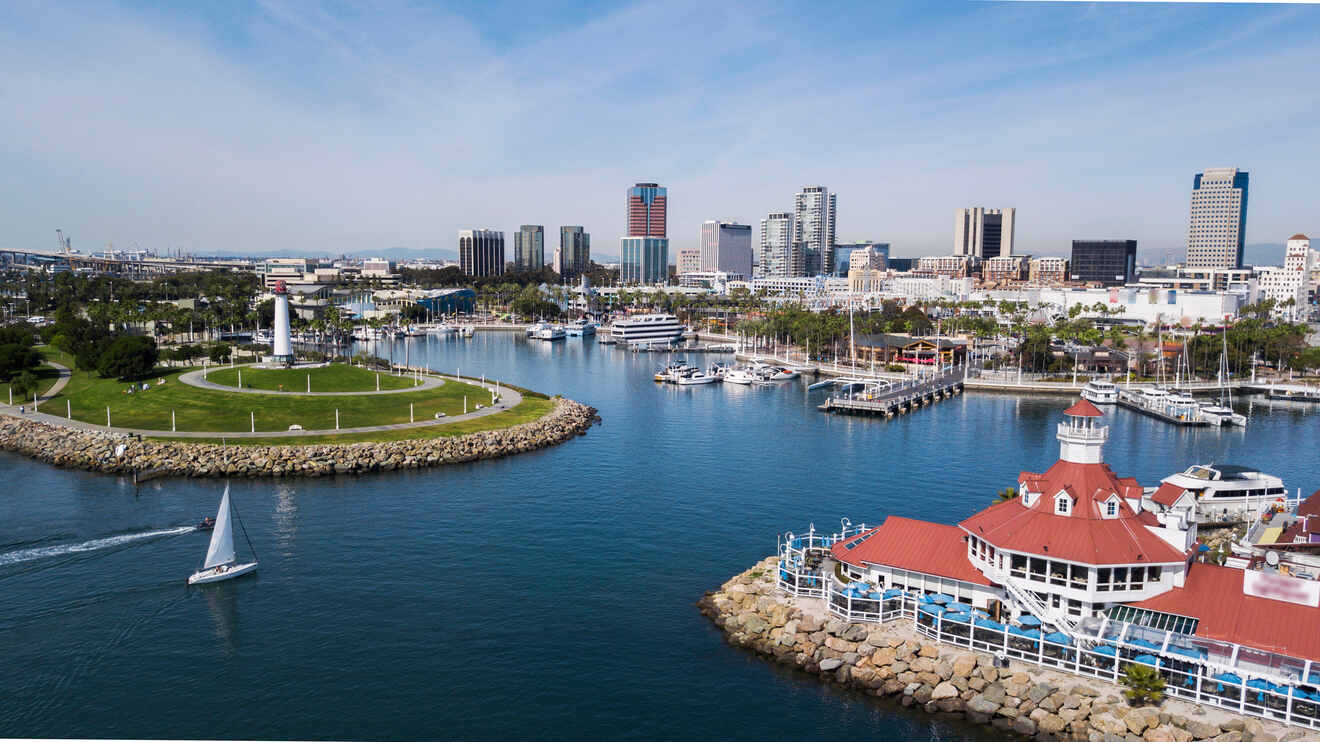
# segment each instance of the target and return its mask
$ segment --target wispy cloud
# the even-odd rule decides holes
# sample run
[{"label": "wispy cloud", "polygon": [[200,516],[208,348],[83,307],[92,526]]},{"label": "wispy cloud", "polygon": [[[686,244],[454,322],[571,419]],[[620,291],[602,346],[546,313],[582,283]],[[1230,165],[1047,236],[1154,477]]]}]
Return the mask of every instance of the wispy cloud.
[{"label": "wispy cloud", "polygon": [[1320,67],[1320,8],[967,3],[833,10],[815,4],[643,2],[594,13],[579,8],[526,10],[531,27],[511,29],[518,5],[440,7],[406,4],[263,2],[209,7],[205,15],[138,6],[11,4],[0,8],[0,158],[0,245],[44,244],[57,225],[87,248],[109,242],[204,251],[293,248],[338,252],[398,245],[450,249],[461,227],[584,223],[599,253],[613,253],[622,223],[622,189],[637,179],[669,184],[674,247],[696,242],[699,221],[720,216],[750,221],[787,206],[799,185],[821,182],[839,191],[841,237],[889,239],[902,254],[947,252],[955,206],[1016,205],[1024,249],[1058,254],[1077,236],[1136,237],[1149,249],[1181,245],[1191,173],[1208,165],[1237,165],[1253,171],[1249,240],[1268,241],[1317,227],[1309,169],[1298,165],[1314,147],[1320,100],[1311,72]]}]

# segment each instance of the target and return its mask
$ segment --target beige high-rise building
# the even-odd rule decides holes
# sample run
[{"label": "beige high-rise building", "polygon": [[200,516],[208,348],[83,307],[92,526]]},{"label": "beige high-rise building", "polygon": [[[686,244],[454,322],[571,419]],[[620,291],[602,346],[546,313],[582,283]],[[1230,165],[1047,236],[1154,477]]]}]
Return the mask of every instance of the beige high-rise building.
[{"label": "beige high-rise building", "polygon": [[1243,261],[1248,195],[1249,173],[1233,168],[1211,168],[1195,175],[1191,200],[1186,264],[1188,268],[1242,268]]},{"label": "beige high-rise building", "polygon": [[1015,208],[989,209],[983,207],[957,208],[955,215],[955,231],[954,254],[961,256],[971,256],[982,260],[996,257],[1013,255],[1015,229]]}]

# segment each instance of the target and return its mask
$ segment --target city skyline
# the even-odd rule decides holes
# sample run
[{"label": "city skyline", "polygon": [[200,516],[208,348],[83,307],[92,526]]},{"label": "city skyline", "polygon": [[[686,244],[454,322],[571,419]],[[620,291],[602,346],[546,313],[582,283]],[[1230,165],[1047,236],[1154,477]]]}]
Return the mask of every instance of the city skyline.
[{"label": "city skyline", "polygon": [[[1209,167],[1235,167],[1254,174],[1246,245],[1282,244],[1291,233],[1319,231],[1305,170],[1292,164],[1311,144],[1320,101],[1304,74],[1320,61],[1313,39],[1320,13],[1314,6],[1073,6],[979,3],[932,8],[914,5],[863,9],[806,32],[779,23],[802,10],[793,5],[706,7],[695,4],[633,4],[600,15],[583,9],[537,9],[534,35],[504,7],[409,10],[386,5],[375,19],[349,23],[340,9],[233,5],[197,13],[130,3],[114,7],[8,6],[0,10],[4,86],[25,103],[0,125],[10,177],[0,181],[1,247],[41,247],[60,226],[84,252],[107,246],[206,253],[295,252],[353,253],[402,247],[450,253],[454,231],[468,225],[580,224],[599,235],[624,235],[616,194],[620,185],[650,178],[681,194],[670,209],[671,253],[695,246],[701,223],[716,216],[754,225],[807,182],[845,194],[836,241],[889,241],[896,255],[947,255],[949,210],[971,204],[1012,204],[1026,216],[1014,253],[1061,256],[1074,238],[1111,236],[1137,239],[1145,256],[1183,255],[1188,228],[1187,179]],[[831,136],[800,152],[788,146],[811,105],[765,110],[766,91],[792,84],[808,65],[783,61],[806,58],[840,68],[830,99],[839,113]],[[703,49],[692,31],[714,22],[743,30],[731,49]],[[955,61],[934,57],[922,44],[935,33],[977,53]],[[1197,103],[1228,87],[1240,91],[1233,108],[1206,118]],[[987,115],[970,131],[955,112],[973,106]],[[657,73],[644,60],[664,50],[674,63]],[[583,51],[571,60],[547,53],[567,43]],[[57,55],[51,37],[81,53]],[[622,45],[622,28],[648,28]],[[848,44],[865,30],[873,44]]]}]

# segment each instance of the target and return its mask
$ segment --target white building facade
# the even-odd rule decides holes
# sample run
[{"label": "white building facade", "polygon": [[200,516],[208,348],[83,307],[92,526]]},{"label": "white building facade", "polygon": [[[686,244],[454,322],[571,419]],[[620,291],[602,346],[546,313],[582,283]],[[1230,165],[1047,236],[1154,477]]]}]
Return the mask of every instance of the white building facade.
[{"label": "white building facade", "polygon": [[751,275],[753,253],[751,243],[751,226],[729,221],[708,220],[701,225],[700,266],[698,270],[704,272],[721,272]]}]

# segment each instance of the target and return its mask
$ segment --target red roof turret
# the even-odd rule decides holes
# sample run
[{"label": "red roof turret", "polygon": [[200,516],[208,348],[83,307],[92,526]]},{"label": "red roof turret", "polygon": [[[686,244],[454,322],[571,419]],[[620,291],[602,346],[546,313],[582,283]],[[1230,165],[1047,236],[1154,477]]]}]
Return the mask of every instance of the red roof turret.
[{"label": "red roof turret", "polygon": [[1103,413],[1096,406],[1086,399],[1079,399],[1076,403],[1063,412],[1064,415],[1082,417],[1102,417]]}]

